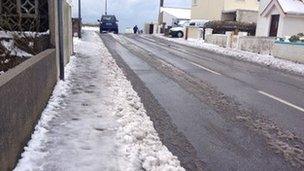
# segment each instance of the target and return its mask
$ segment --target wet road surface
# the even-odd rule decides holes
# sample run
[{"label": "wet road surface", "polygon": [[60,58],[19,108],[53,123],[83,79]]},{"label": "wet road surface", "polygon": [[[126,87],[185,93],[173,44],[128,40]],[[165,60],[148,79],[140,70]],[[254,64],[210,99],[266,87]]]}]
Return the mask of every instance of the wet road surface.
[{"label": "wet road surface", "polygon": [[[202,168],[208,170],[302,170],[304,163],[303,146],[304,130],[304,82],[302,77],[268,68],[264,66],[244,62],[225,56],[216,54],[203,50],[172,43],[152,36],[120,36],[115,39],[110,35],[105,34],[101,36],[112,55],[121,63],[120,67],[124,68],[126,74],[141,97],[146,108],[151,108],[148,112],[165,145],[180,159],[183,166],[189,170],[198,170]],[[150,103],[149,99],[156,103]]]}]

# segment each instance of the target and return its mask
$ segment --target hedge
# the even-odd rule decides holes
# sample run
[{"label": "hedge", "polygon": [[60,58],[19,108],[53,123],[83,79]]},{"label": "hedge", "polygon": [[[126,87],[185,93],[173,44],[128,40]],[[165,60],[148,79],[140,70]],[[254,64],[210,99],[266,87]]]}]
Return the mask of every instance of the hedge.
[{"label": "hedge", "polygon": [[243,32],[248,32],[249,35],[255,35],[256,29],[256,23],[251,23],[232,21],[210,21],[206,23],[205,22],[204,28],[209,28],[213,29],[213,34],[225,34],[226,31]]}]

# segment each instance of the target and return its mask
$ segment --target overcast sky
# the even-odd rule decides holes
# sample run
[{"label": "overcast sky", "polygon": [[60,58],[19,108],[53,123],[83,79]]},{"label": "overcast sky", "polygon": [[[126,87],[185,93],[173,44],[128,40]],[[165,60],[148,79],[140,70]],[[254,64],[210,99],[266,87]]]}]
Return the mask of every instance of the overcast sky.
[{"label": "overcast sky", "polygon": [[[115,14],[119,21],[120,30],[123,31],[126,27],[130,27],[136,24],[142,29],[144,22],[149,22],[156,21],[158,13],[159,0],[108,0],[108,14]],[[104,13],[104,0],[82,0],[82,17],[85,23],[95,23],[100,16]],[[165,6],[172,7],[183,7],[187,8],[191,6],[191,0],[165,0]],[[73,16],[77,16],[78,14],[77,12],[78,0],[73,0]]]}]

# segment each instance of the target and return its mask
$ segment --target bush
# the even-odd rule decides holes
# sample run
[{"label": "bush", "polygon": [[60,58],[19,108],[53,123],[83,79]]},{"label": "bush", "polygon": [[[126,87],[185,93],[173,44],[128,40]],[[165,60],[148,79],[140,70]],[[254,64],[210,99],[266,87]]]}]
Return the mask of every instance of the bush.
[{"label": "bush", "polygon": [[300,37],[304,37],[304,33],[298,33],[297,35]]},{"label": "bush", "polygon": [[294,35],[289,38],[289,41],[292,42],[300,42],[298,41],[304,42],[304,33],[299,33],[296,35]]},{"label": "bush", "polygon": [[291,42],[295,42],[300,41],[300,37],[298,35],[294,35],[290,37],[289,40]]},{"label": "bush", "polygon": [[213,29],[213,33],[216,34],[225,34],[226,31],[234,31],[235,33],[242,32],[248,32],[249,35],[255,35],[256,29],[256,24],[254,23],[249,23],[233,21],[210,21],[206,23],[205,22],[204,28],[209,28]]}]

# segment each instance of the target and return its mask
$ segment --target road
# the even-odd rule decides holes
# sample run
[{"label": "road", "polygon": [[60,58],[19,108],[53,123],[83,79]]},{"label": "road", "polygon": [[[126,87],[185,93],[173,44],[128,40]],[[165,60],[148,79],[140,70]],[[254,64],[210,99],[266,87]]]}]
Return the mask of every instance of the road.
[{"label": "road", "polygon": [[303,141],[304,135],[304,79],[300,76],[256,64],[245,62],[223,55],[216,54],[208,51],[174,43],[158,38],[146,35],[141,36],[135,35],[120,35],[115,38],[107,34],[102,34],[101,37],[111,53],[125,73],[142,100],[163,142],[173,154],[179,158],[183,167],[190,170],[302,170],[304,165]]}]

